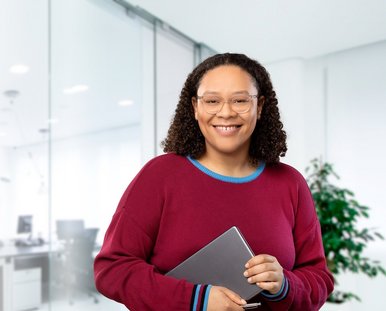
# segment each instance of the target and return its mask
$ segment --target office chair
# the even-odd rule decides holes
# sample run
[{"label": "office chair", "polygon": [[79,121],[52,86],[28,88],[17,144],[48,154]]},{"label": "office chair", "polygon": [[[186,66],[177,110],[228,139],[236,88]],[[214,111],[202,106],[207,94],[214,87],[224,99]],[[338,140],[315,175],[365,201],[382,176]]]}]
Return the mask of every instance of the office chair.
[{"label": "office chair", "polygon": [[80,234],[76,236],[70,241],[66,243],[65,255],[62,274],[68,295],[69,303],[73,305],[75,296],[79,293],[85,292],[94,299],[94,303],[98,303],[99,301],[96,295],[97,291],[95,287],[93,272],[93,260],[94,262],[93,253],[96,239],[99,228],[87,228]]}]

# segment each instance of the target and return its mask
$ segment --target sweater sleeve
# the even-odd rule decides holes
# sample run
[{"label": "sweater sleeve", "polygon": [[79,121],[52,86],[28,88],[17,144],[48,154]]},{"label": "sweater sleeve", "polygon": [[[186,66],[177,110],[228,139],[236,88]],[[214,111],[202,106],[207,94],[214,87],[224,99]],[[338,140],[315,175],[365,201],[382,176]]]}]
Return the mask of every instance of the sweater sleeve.
[{"label": "sweater sleeve", "polygon": [[195,284],[162,275],[150,261],[157,236],[158,228],[162,210],[162,191],[155,186],[153,177],[140,172],[127,189],[122,198],[107,230],[101,250],[95,259],[94,266],[95,283],[98,291],[107,297],[123,304],[132,311],[163,310],[195,310],[205,310],[210,289],[207,285]]},{"label": "sweater sleeve", "polygon": [[305,180],[302,177],[297,188],[297,195],[295,217],[295,224],[293,230],[295,253],[295,263],[292,270],[284,270],[287,287],[286,295],[281,297],[281,299],[265,297],[267,304],[274,310],[319,310],[324,303],[334,287],[333,278],[327,267],[321,235],[320,225],[316,213],[312,197]]}]

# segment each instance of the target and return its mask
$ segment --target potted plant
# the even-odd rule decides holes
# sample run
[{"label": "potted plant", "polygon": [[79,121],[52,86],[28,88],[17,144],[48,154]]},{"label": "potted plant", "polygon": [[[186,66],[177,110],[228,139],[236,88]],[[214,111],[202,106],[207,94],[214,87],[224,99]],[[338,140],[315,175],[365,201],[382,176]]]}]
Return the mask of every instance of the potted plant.
[{"label": "potted plant", "polygon": [[[308,183],[313,197],[317,213],[321,226],[323,243],[328,267],[335,277],[342,272],[349,271],[355,273],[363,273],[370,277],[374,277],[380,274],[386,275],[385,269],[381,266],[379,262],[364,256],[363,252],[369,242],[375,240],[376,238],[383,239],[382,235],[373,229],[358,227],[358,221],[361,217],[368,218],[369,207],[362,205],[355,200],[353,192],[347,189],[336,186],[330,180],[331,177],[340,178],[335,172],[332,164],[317,159],[313,159],[310,165],[306,170]],[[360,301],[360,299],[356,294],[335,289],[328,299],[329,302],[338,303],[342,303],[354,298]]]}]

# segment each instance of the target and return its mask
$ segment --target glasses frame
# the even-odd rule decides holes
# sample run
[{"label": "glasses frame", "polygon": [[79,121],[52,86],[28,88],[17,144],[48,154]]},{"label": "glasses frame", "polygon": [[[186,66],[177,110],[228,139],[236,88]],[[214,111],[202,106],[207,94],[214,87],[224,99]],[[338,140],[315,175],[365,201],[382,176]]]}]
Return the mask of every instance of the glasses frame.
[{"label": "glasses frame", "polygon": [[[227,103],[229,104],[231,109],[238,114],[242,114],[247,113],[249,112],[252,106],[251,104],[247,110],[242,112],[238,112],[233,109],[233,104],[231,103],[229,97],[228,99],[222,98],[222,100],[220,103],[222,104],[216,112],[210,112],[205,109],[205,103],[203,103],[202,101],[205,112],[212,115],[215,115],[220,112],[223,108],[225,103]],[[252,102],[254,97],[255,98],[258,99],[258,94],[242,94],[249,97],[250,98],[250,102]],[[198,95],[196,96],[197,100],[201,100],[207,95],[198,96]]]}]

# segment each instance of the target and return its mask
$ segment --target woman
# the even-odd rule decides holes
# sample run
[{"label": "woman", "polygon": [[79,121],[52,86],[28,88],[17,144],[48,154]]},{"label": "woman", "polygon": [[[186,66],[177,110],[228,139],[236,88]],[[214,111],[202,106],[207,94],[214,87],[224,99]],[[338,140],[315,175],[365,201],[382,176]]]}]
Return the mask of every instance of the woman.
[{"label": "woman", "polygon": [[95,277],[98,290],[108,297],[124,304],[132,311],[159,310],[243,310],[242,306],[246,303],[238,294],[215,284],[194,284],[163,275],[232,226],[238,226],[256,255],[245,264],[244,280],[265,290],[251,300],[262,303],[257,310],[318,310],[333,290],[333,279],[326,266],[319,225],[309,190],[304,179],[295,169],[279,162],[279,157],[286,155],[286,136],[280,119],[276,97],[268,73],[259,63],[243,55],[226,53],[213,56],[198,65],[188,77],[182,90],[176,112],[163,146],[166,153],[148,162],[125,191],[106,234],[103,246],[95,261]]}]

